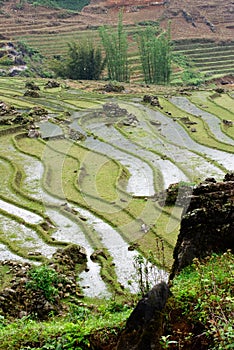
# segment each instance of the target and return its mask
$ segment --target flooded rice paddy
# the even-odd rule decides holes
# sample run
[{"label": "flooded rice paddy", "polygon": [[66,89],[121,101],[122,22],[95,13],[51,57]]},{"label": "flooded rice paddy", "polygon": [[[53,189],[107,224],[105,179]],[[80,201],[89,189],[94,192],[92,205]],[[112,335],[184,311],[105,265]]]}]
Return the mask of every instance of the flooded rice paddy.
[{"label": "flooded rice paddy", "polygon": [[[110,216],[102,217],[98,214],[98,208],[90,206],[85,207],[74,201],[69,201],[66,197],[60,198],[45,189],[43,183],[52,176],[48,170],[50,161],[49,157],[39,160],[31,155],[30,149],[21,151],[13,141],[14,134],[0,135],[0,169],[1,173],[0,226],[0,260],[11,259],[22,261],[29,261],[31,256],[42,256],[50,259],[57,249],[56,242],[74,243],[85,247],[87,254],[86,268],[80,275],[80,284],[85,294],[90,297],[99,296],[110,297],[110,290],[101,277],[101,265],[89,258],[98,246],[107,249],[112,259],[112,268],[115,272],[120,285],[135,292],[137,285],[129,284],[135,272],[134,259],[138,252],[129,248],[129,241],[123,229],[132,225],[132,233],[138,237],[139,232],[133,232],[142,222],[144,215],[134,214],[127,224],[111,225]],[[136,115],[138,122],[134,125],[120,126],[119,121],[108,123],[99,116],[95,118],[88,118],[89,113],[93,113],[95,105],[100,109],[103,101],[92,102],[81,100],[79,108],[74,100],[77,90],[66,91],[66,101],[61,100],[56,108],[56,97],[51,95],[49,101],[43,101],[42,106],[49,107],[59,113],[70,108],[71,112],[70,127],[87,137],[78,143],[95,158],[95,153],[116,161],[126,168],[129,174],[126,187],[121,189],[123,196],[150,198],[156,193],[165,189],[172,183],[183,181],[201,181],[208,177],[214,177],[218,180],[222,179],[226,171],[233,171],[234,153],[217,150],[196,142],[177,121],[170,118],[161,111],[142,104],[139,98],[126,101],[115,99],[113,101]],[[234,146],[234,140],[225,134],[220,127],[220,119],[211,113],[203,111],[183,96],[169,98],[171,102],[185,112],[204,119],[216,140]],[[40,125],[45,139],[53,137],[63,137],[67,127],[63,124],[57,125],[49,121]],[[65,177],[59,180],[62,185],[66,184],[67,188],[77,192],[75,184],[79,184],[79,169],[71,176],[68,170],[68,178],[60,172],[56,175]],[[48,235],[48,241],[54,244],[47,244],[37,229],[44,222],[51,222],[50,232],[43,232]],[[144,229],[139,231],[142,237],[147,233],[155,219],[151,217],[149,227],[145,224]],[[66,148],[64,158],[74,162],[74,154],[70,155]],[[77,156],[80,169],[84,161]],[[107,208],[111,208],[112,203],[103,201]],[[131,224],[131,220],[139,220],[139,225]],[[64,210],[64,202],[69,209],[69,215]],[[84,109],[90,102],[92,109]],[[62,150],[53,149],[54,154]],[[100,200],[97,194],[96,203]],[[125,215],[130,215],[126,209]],[[159,268],[158,273],[163,274]],[[167,278],[166,273],[163,278]]]}]

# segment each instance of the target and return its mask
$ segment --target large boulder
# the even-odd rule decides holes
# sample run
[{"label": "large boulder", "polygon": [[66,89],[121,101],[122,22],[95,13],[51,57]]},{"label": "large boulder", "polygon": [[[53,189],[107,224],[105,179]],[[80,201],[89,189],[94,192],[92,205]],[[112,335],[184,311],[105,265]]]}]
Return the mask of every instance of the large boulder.
[{"label": "large boulder", "polygon": [[163,332],[163,317],[162,310],[164,309],[167,300],[169,296],[169,287],[165,282],[161,282],[153,287],[138,303],[127,321],[126,326],[121,335],[117,346],[117,350],[141,350],[162,349],[159,342]]},{"label": "large boulder", "polygon": [[182,218],[180,231],[174,253],[174,263],[172,268],[171,279],[186,266],[191,264],[194,258],[203,258],[212,253],[220,253],[224,252],[228,249],[234,250],[234,174],[227,174],[222,182],[217,182],[211,177],[196,187],[193,191],[188,209]]}]

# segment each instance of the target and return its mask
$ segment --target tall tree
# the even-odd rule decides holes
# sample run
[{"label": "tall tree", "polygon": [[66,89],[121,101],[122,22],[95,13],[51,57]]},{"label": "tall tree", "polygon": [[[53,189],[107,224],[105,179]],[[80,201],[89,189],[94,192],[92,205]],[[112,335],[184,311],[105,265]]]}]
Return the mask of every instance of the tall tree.
[{"label": "tall tree", "polygon": [[124,30],[123,25],[123,20],[122,11],[119,14],[118,26],[116,31],[114,31],[109,28],[102,26],[99,31],[103,46],[105,51],[108,73],[108,78],[112,80],[120,81],[129,81],[128,56],[127,52],[128,48],[127,36]]},{"label": "tall tree", "polygon": [[162,84],[166,84],[170,82],[171,67],[171,48],[170,29],[170,25],[166,31],[160,34],[151,26],[147,26],[145,30],[139,34],[137,39],[141,62],[144,78],[146,83]]}]

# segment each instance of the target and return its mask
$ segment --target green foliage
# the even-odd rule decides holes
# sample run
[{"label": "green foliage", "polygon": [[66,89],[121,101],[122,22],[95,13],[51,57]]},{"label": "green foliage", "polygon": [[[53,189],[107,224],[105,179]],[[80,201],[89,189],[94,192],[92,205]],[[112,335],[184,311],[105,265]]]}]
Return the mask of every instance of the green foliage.
[{"label": "green foliage", "polygon": [[53,301],[55,296],[58,294],[58,290],[56,286],[59,282],[58,273],[54,270],[45,265],[41,265],[41,266],[30,269],[28,273],[28,276],[30,280],[27,282],[26,287],[35,291],[42,291],[46,299],[50,301]]},{"label": "green foliage", "polygon": [[13,61],[9,58],[7,57],[9,56],[5,55],[1,57],[0,60],[0,65],[6,66],[10,66],[13,65]]},{"label": "green foliage", "polygon": [[[135,276],[132,276],[134,281],[137,285],[137,288],[140,295],[143,296],[155,285],[159,283],[165,279],[165,274],[163,270],[165,270],[165,253],[164,242],[160,239],[156,239],[156,252],[154,255],[152,251],[149,251],[148,254],[147,259],[140,254],[134,257]],[[159,270],[159,265],[161,266],[162,270]],[[129,281],[129,284],[132,284],[132,281]],[[155,264],[157,260],[157,265]]]},{"label": "green foliage", "polygon": [[[86,350],[90,349],[90,339],[95,332],[95,338],[99,337],[101,343],[105,339],[106,344],[108,344],[109,335],[120,331],[124,323],[129,316],[131,311],[130,309],[117,312],[111,312],[108,305],[90,313],[86,307],[74,306],[72,313],[74,318],[74,312],[81,315],[84,310],[85,316],[80,319],[75,317],[73,321],[68,319],[69,316],[51,319],[50,321],[44,322],[37,322],[27,317],[5,325],[2,329],[0,326],[0,350],[26,350],[41,349],[45,350],[49,349],[58,350],[62,349],[77,350]],[[68,314],[71,310],[71,307],[68,312]]]},{"label": "green foliage", "polygon": [[172,62],[179,66],[179,67],[183,68],[187,68],[191,66],[191,65],[187,56],[177,53],[172,53]]},{"label": "green foliage", "polygon": [[119,13],[119,18],[118,25],[116,33],[110,29],[103,26],[101,27],[99,32],[105,52],[108,72],[108,78],[111,80],[115,80],[121,82],[126,82],[129,80],[128,57],[128,52],[127,54],[128,46],[127,37],[126,33],[123,29],[122,16],[122,12]]},{"label": "green foliage", "polygon": [[165,84],[169,83],[170,79],[171,69],[171,51],[170,28],[165,32],[158,35],[158,30],[151,26],[147,26],[145,30],[141,32],[138,36],[138,46],[140,54],[141,63],[145,81],[147,83],[161,84]]},{"label": "green foliage", "polygon": [[234,315],[234,255],[229,251],[221,255],[212,255],[201,262],[195,258],[193,265],[183,270],[180,274],[173,282],[172,291],[176,300],[178,305],[189,318],[194,321],[201,322],[205,325],[208,334],[214,339],[214,343],[211,349],[224,350],[233,348],[234,340],[234,331],[233,327]]},{"label": "green foliage", "polygon": [[87,318],[90,314],[90,310],[86,307],[77,305],[72,303],[70,303],[69,306],[69,312],[66,318],[69,322],[75,322],[87,319]]},{"label": "green foliage", "polygon": [[170,345],[175,344],[177,344],[177,341],[170,340],[171,335],[170,337],[170,335],[165,335],[167,336],[162,336],[160,341],[160,345],[161,345],[163,349],[169,349],[170,347]]},{"label": "green foliage", "polygon": [[182,82],[187,85],[192,85],[196,86],[201,84],[203,81],[204,80],[201,74],[198,72],[192,69],[189,68],[185,70],[184,71],[182,74]]},{"label": "green foliage", "polygon": [[159,27],[159,23],[158,21],[148,20],[144,20],[137,23],[139,24],[137,25],[142,26],[152,26],[156,28],[157,28],[159,34],[160,30]]},{"label": "green foliage", "polygon": [[18,41],[17,44],[17,50],[21,52],[24,55],[26,55],[30,57],[31,59],[34,56],[40,56],[38,57],[42,58],[42,55],[40,55],[39,51],[31,47],[26,43],[23,41]]},{"label": "green foliage", "polygon": [[96,49],[91,41],[84,41],[82,42],[69,44],[68,56],[67,60],[63,61],[57,60],[52,63],[52,68],[58,76],[65,78],[73,79],[94,80],[98,80],[104,68],[105,64],[105,60],[103,60],[101,50],[98,46]]},{"label": "green foliage", "polygon": [[70,10],[74,10],[78,11],[82,10],[82,8],[90,3],[90,0],[78,0],[80,1],[74,0],[65,0],[67,1],[61,0],[28,0],[29,3],[31,3],[36,6],[43,6],[55,8],[62,8]]}]

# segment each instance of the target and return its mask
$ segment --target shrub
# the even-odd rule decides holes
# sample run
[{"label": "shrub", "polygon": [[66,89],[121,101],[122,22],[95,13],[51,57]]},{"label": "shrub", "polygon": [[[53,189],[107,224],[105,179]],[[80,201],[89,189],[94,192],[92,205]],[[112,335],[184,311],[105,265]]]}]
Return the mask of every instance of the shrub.
[{"label": "shrub", "polygon": [[198,259],[194,259],[194,263],[189,267],[185,268],[173,282],[172,292],[178,304],[178,307],[182,309],[184,313],[193,321],[202,323],[207,330],[207,334],[213,338],[214,343],[210,349],[225,350],[233,348],[234,340],[234,331],[233,327],[234,313],[234,276],[233,272],[234,268],[234,255],[229,251],[221,255],[213,255],[200,262]]},{"label": "shrub", "polygon": [[53,301],[54,297],[58,294],[58,290],[56,287],[59,281],[58,275],[56,271],[52,269],[45,265],[44,265],[37,267],[33,267],[33,268],[29,270],[28,274],[29,280],[26,285],[27,288],[36,291],[42,291],[46,299],[50,301]]},{"label": "shrub", "polygon": [[63,61],[60,59],[55,60],[52,64],[52,68],[58,76],[65,78],[74,79],[95,80],[99,79],[105,65],[105,61],[102,57],[101,50],[98,46],[96,49],[91,41],[84,41],[82,42],[69,44],[68,55],[68,59]]}]

